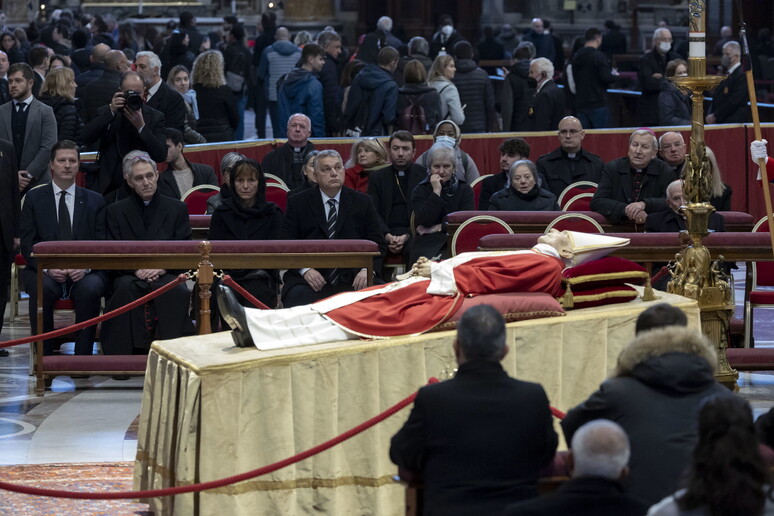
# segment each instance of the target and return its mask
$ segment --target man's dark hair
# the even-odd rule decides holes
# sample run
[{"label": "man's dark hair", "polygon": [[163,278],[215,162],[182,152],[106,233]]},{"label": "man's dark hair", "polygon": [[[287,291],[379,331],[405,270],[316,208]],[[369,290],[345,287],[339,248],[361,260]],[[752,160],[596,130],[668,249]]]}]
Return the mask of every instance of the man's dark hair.
[{"label": "man's dark hair", "polygon": [[276,29],[276,14],[272,11],[267,11],[262,14],[261,19],[261,25],[264,31],[268,31],[272,29]]},{"label": "man's dark hair", "polygon": [[506,334],[504,318],[491,305],[481,304],[468,309],[461,318],[457,326],[457,342],[466,360],[471,361],[476,360],[499,361],[502,357],[505,345]]},{"label": "man's dark hair", "polygon": [[34,72],[31,66],[26,63],[19,62],[11,65],[8,70],[7,75],[9,76],[15,73],[22,73],[25,81],[29,81],[34,80]]},{"label": "man's dark hair", "polygon": [[32,68],[38,67],[44,64],[49,55],[47,47],[35,46],[30,50],[28,58],[29,63]]},{"label": "man's dark hair", "polygon": [[66,140],[60,140],[53,145],[50,154],[50,161],[52,162],[55,160],[57,152],[60,150],[75,150],[79,158],[80,158],[77,145],[76,143],[70,140],[64,139]]},{"label": "man's dark hair", "polygon": [[520,61],[529,60],[533,58],[533,52],[534,46],[533,44],[531,49],[530,46],[531,45],[521,44],[514,50],[513,58]]},{"label": "man's dark hair", "polygon": [[243,26],[239,23],[232,25],[230,33],[235,40],[240,42],[244,40],[245,36],[245,32]]},{"label": "man's dark hair", "polygon": [[177,129],[173,128],[166,128],[164,132],[166,140],[170,140],[174,146],[179,143],[183,143],[185,145],[183,133]]},{"label": "man's dark hair", "polygon": [[224,23],[228,24],[232,26],[239,24],[238,18],[236,16],[232,15],[227,15],[223,17]]},{"label": "man's dark hair", "polygon": [[472,45],[468,42],[463,40],[458,42],[454,45],[453,52],[455,58],[460,59],[473,59],[473,50]]},{"label": "man's dark hair", "polygon": [[88,43],[89,37],[84,30],[80,29],[76,29],[71,36],[71,42],[74,49],[78,49],[85,48]]},{"label": "man's dark hair", "polygon": [[668,326],[687,326],[687,318],[684,312],[680,309],[665,303],[660,303],[650,307],[641,313],[636,322],[635,334],[637,335],[645,331]]},{"label": "man's dark hair", "polygon": [[180,13],[179,19],[179,23],[180,27],[184,27],[186,28],[191,26],[195,15],[188,11],[184,11]]},{"label": "man's dark hair", "polygon": [[306,63],[310,62],[312,58],[323,56],[324,58],[325,53],[322,47],[316,44],[312,43],[307,43],[304,47],[302,51],[301,62]]},{"label": "man's dark hair", "polygon": [[392,63],[400,58],[400,54],[395,48],[388,46],[381,48],[378,54],[377,61],[379,66],[382,67],[388,66]]},{"label": "man's dark hair", "polygon": [[396,139],[404,142],[411,143],[413,149],[415,146],[415,140],[413,135],[410,131],[402,130],[397,131],[393,132],[389,139],[388,143],[388,147],[391,146],[393,140]]},{"label": "man's dark hair", "polygon": [[531,148],[529,144],[522,138],[515,137],[504,140],[499,147],[499,152],[510,154],[515,153],[521,155],[523,159],[528,159]]},{"label": "man's dark hair", "polygon": [[586,42],[592,41],[593,40],[602,35],[600,30],[594,27],[591,27],[585,31],[585,33],[584,37]]},{"label": "man's dark hair", "polygon": [[98,14],[94,18],[91,25],[96,25],[98,33],[105,33],[109,31],[108,26],[106,22],[102,16]]}]

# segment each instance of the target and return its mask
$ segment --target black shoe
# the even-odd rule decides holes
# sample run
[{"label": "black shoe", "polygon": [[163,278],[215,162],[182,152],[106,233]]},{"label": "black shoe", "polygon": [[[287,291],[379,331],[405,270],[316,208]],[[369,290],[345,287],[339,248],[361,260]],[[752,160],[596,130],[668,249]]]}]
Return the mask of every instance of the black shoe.
[{"label": "black shoe", "polygon": [[10,355],[9,351],[5,349],[0,349],[0,357],[6,357]]},{"label": "black shoe", "polygon": [[130,376],[128,375],[113,375],[112,378],[113,380],[124,381],[129,380]]},{"label": "black shoe", "polygon": [[232,329],[232,337],[237,347],[254,347],[254,343],[248,329],[244,307],[238,302],[232,290],[228,287],[224,285],[219,285],[218,305],[221,316]]}]

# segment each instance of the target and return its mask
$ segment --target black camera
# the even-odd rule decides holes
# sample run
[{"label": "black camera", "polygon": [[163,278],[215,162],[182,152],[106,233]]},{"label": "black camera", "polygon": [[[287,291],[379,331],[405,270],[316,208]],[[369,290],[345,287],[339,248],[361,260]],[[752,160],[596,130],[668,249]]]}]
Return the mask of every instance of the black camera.
[{"label": "black camera", "polygon": [[137,111],[141,109],[143,105],[143,100],[142,93],[133,90],[129,90],[124,93],[125,107],[133,111]]}]

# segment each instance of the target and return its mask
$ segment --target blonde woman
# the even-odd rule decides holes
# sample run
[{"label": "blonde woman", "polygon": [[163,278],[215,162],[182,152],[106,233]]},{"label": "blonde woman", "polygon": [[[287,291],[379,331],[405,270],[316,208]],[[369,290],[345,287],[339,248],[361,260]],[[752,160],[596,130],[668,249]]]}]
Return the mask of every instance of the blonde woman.
[{"label": "blonde woman", "polygon": [[199,119],[197,125],[197,131],[209,142],[231,141],[234,137],[234,132],[239,122],[239,116],[231,90],[226,84],[224,73],[224,63],[222,53],[216,50],[209,50],[200,54],[194,62],[192,77],[193,77],[193,88],[196,93],[199,112]]},{"label": "blonde woman", "polygon": [[366,193],[368,188],[368,176],[372,171],[380,168],[388,164],[387,150],[382,142],[376,138],[365,138],[357,141],[353,144],[349,159],[345,164],[345,176],[344,185],[350,188],[361,192]]},{"label": "blonde woman", "polygon": [[72,69],[63,67],[50,70],[45,79],[40,92],[39,100],[53,109],[57,124],[57,141],[65,140],[78,141],[83,124],[80,119],[75,104],[75,91],[77,86]]},{"label": "blonde woman", "polygon": [[712,186],[710,202],[717,211],[731,211],[731,199],[732,191],[731,187],[723,182],[715,154],[710,147],[706,147],[706,154],[709,161],[712,174]]},{"label": "blonde woman", "polygon": [[456,72],[456,67],[454,58],[448,55],[437,56],[430,70],[429,77],[427,83],[438,91],[441,98],[441,118],[450,120],[459,126],[463,124],[465,120],[465,115],[460,100],[458,89],[451,80],[454,76]]}]

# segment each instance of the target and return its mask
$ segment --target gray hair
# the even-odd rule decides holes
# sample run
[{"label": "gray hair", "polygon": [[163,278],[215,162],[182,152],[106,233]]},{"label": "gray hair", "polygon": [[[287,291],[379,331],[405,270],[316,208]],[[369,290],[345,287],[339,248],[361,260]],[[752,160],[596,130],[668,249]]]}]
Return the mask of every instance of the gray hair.
[{"label": "gray hair", "polygon": [[665,33],[669,33],[671,36],[671,32],[668,28],[664,27],[659,27],[654,30],[653,36],[652,39],[654,44],[657,39],[658,39],[665,36]]},{"label": "gray hair", "polygon": [[530,62],[531,66],[534,62],[538,71],[546,73],[548,79],[553,78],[555,69],[552,62],[546,58],[541,57],[534,59]]},{"label": "gray hair", "polygon": [[535,163],[527,159],[522,159],[524,160],[519,160],[513,163],[510,168],[508,174],[509,181],[512,180],[513,175],[515,171],[519,166],[523,166],[527,167],[530,171],[536,183],[538,182],[537,170]]},{"label": "gray hair", "polygon": [[650,130],[644,129],[638,129],[631,133],[629,140],[630,146],[635,136],[642,136],[646,135],[652,137],[654,149],[659,150],[659,141],[656,137]]},{"label": "gray hair", "polygon": [[224,178],[228,173],[230,175],[231,170],[237,162],[247,158],[243,154],[235,152],[229,152],[224,155],[221,160],[220,167],[221,176]]},{"label": "gray hair", "polygon": [[472,307],[465,312],[459,321],[457,327],[457,342],[466,360],[483,360],[498,361],[502,358],[505,347],[506,337],[505,323],[501,314],[490,305],[483,304]]},{"label": "gray hair", "polygon": [[320,165],[322,158],[328,158],[332,157],[337,159],[341,162],[343,167],[343,160],[339,152],[333,149],[326,149],[318,153],[314,160],[314,168],[315,172],[319,172]]},{"label": "gray hair", "polygon": [[377,29],[387,32],[391,31],[393,27],[393,20],[387,16],[383,16],[378,19],[377,24]]},{"label": "gray hair", "polygon": [[628,437],[623,429],[619,425],[612,421],[600,419],[585,424],[579,428],[572,438],[571,447],[574,460],[573,477],[601,477],[609,479],[618,479],[630,460],[630,446]]},{"label": "gray hair", "polygon": [[126,154],[122,161],[122,173],[125,180],[129,180],[134,165],[139,162],[144,162],[152,165],[154,172],[158,171],[156,163],[147,152],[139,150],[133,150]]},{"label": "gray hair", "polygon": [[741,56],[741,47],[739,43],[735,41],[729,41],[724,44],[722,48],[724,49],[729,48],[731,51],[732,55]]},{"label": "gray hair", "polygon": [[302,113],[298,112],[300,113],[295,113],[291,115],[288,119],[287,124],[287,126],[289,126],[292,119],[296,117],[302,117],[306,122],[310,130],[311,128],[311,120],[306,114]]},{"label": "gray hair", "polygon": [[317,40],[317,44],[324,49],[330,44],[337,41],[341,41],[341,36],[334,31],[322,31],[318,36]]},{"label": "gray hair", "polygon": [[135,63],[138,58],[143,57],[147,57],[150,68],[157,68],[160,75],[162,66],[159,56],[153,52],[149,51],[141,51],[136,54],[135,59]]},{"label": "gray hair", "polygon": [[672,191],[678,186],[683,187],[684,180],[680,179],[678,179],[668,184],[665,191],[667,198],[670,197]]},{"label": "gray hair", "polygon": [[446,145],[435,143],[428,151],[427,165],[429,169],[436,160],[444,159],[445,158],[451,161],[453,168],[456,168],[456,154],[455,149],[451,148]]},{"label": "gray hair", "polygon": [[416,36],[409,40],[408,47],[409,55],[417,54],[427,56],[429,55],[429,44],[426,39],[420,36]]},{"label": "gray hair", "polygon": [[659,149],[662,146],[664,137],[668,135],[675,134],[679,136],[680,138],[681,143],[685,144],[684,138],[681,133],[674,131],[668,131],[661,135],[658,139],[658,145]]}]

